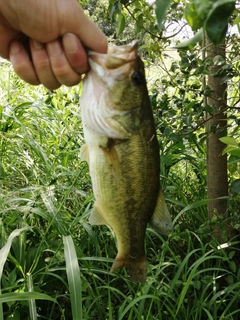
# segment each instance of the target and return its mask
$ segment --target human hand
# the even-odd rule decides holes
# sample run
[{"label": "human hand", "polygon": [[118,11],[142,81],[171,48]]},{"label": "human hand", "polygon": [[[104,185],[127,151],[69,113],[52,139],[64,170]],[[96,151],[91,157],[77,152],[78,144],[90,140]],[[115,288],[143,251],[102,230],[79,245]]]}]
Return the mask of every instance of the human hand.
[{"label": "human hand", "polygon": [[51,90],[58,88],[63,84],[70,86],[81,82],[81,75],[88,70],[87,58],[85,48],[88,48],[94,51],[103,52],[107,52],[107,40],[103,33],[89,20],[76,0],[0,0],[0,55],[10,60],[16,73],[24,80],[29,83],[36,85],[41,83]]}]

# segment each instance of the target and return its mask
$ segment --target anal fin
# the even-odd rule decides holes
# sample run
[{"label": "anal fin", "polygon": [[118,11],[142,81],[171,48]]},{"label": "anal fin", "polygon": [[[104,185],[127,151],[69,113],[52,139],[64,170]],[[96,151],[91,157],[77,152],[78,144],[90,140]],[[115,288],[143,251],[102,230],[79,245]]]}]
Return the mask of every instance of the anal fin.
[{"label": "anal fin", "polygon": [[170,233],[172,230],[172,220],[168,209],[162,192],[160,189],[158,196],[157,201],[154,212],[149,223],[150,223],[151,227],[160,234],[166,235]]},{"label": "anal fin", "polygon": [[88,148],[87,144],[85,144],[81,147],[80,152],[80,157],[82,161],[87,161],[85,162],[89,163],[89,155]]},{"label": "anal fin", "polygon": [[99,208],[97,207],[96,203],[95,203],[90,215],[89,219],[89,223],[93,225],[107,225],[107,223],[103,216],[100,212]]}]

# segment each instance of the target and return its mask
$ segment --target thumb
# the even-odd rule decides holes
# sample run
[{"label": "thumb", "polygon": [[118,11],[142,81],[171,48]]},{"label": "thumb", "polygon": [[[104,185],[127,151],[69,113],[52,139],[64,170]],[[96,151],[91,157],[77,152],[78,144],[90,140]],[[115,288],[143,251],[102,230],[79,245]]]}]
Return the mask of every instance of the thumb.
[{"label": "thumb", "polygon": [[67,33],[72,33],[76,35],[80,40],[83,45],[88,49],[101,53],[107,53],[107,39],[103,32],[89,19],[80,6],[78,6],[78,10],[74,12],[71,21],[65,21],[65,23],[61,22],[62,29],[61,34],[63,35]]}]

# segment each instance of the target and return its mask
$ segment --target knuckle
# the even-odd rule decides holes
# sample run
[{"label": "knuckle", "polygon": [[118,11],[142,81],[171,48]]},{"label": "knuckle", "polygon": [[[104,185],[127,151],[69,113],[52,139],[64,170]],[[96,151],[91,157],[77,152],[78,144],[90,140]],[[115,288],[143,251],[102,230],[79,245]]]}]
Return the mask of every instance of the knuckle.
[{"label": "knuckle", "polygon": [[45,70],[51,67],[50,66],[49,60],[46,56],[45,58],[37,59],[38,60],[33,60],[34,65],[36,69],[41,70]]},{"label": "knuckle", "polygon": [[60,67],[53,69],[53,72],[58,81],[67,86],[72,86],[78,84],[81,80],[81,75],[78,74],[69,68],[65,68],[64,66],[60,66]]}]

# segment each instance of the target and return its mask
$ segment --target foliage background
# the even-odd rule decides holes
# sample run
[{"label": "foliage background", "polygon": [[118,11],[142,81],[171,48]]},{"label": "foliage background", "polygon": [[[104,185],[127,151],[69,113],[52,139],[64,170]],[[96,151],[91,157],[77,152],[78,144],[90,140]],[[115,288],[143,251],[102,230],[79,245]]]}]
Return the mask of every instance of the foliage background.
[{"label": "foliage background", "polygon": [[[93,197],[87,165],[79,159],[79,150],[84,141],[80,115],[79,98],[81,94],[81,85],[70,88],[63,87],[57,91],[51,92],[40,86],[34,87],[24,83],[16,77],[7,62],[1,62],[0,77],[0,222],[0,290],[0,319],[152,319],[238,319],[240,308],[239,242],[237,236],[220,244],[210,236],[214,224],[223,230],[224,220],[216,217],[213,221],[207,221],[206,154],[205,112],[213,112],[214,106],[204,104],[204,98],[208,93],[208,87],[202,88],[202,79],[211,63],[220,63],[228,84],[228,137],[223,138],[227,145],[230,192],[228,199],[229,223],[237,232],[240,228],[239,215],[240,188],[239,165],[239,34],[229,33],[227,40],[227,59],[212,61],[202,58],[202,48],[197,45],[193,50],[175,52],[172,47],[184,38],[183,19],[185,3],[174,0],[169,7],[161,32],[158,28],[154,8],[145,1],[125,2],[87,1],[82,5],[91,17],[107,34],[110,43],[123,44],[135,38],[139,39],[140,52],[145,62],[150,96],[156,123],[161,156],[161,182],[174,222],[174,229],[169,237],[159,236],[149,227],[146,236],[146,245],[148,261],[148,278],[145,285],[133,284],[124,269],[110,275],[109,270],[116,253],[115,235],[106,227],[89,226],[88,218],[93,202]],[[180,36],[175,33],[182,29]]]}]

